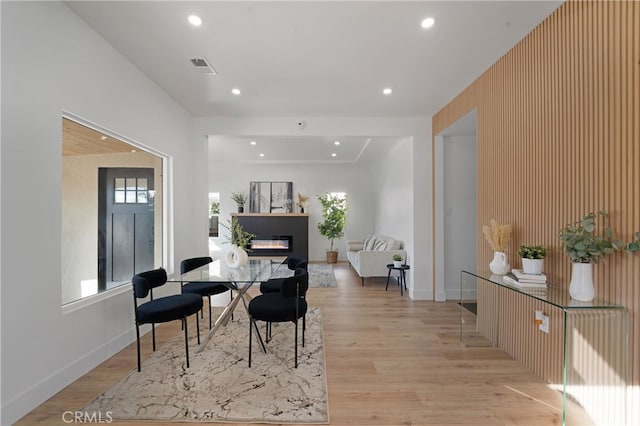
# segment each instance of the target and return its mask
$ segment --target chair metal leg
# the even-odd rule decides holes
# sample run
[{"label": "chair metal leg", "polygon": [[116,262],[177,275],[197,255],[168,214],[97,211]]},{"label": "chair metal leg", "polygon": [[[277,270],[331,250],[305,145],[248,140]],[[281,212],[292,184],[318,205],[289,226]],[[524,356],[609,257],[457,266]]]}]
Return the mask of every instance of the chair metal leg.
[{"label": "chair metal leg", "polygon": [[249,350],[248,361],[248,365],[249,369],[251,367],[252,347],[252,338],[254,322],[252,318],[250,318],[249,327]]},{"label": "chair metal leg", "polygon": [[304,315],[302,319],[303,319],[302,334],[302,345],[304,348],[305,344],[305,338],[306,320],[306,315]]},{"label": "chair metal leg", "polygon": [[[207,296],[209,309],[209,329],[213,328],[212,327],[212,316],[211,299],[211,295]],[[198,343],[200,343],[199,340]]]},{"label": "chair metal leg", "polygon": [[198,345],[200,345],[200,341],[199,326],[199,320],[197,314],[195,315],[196,319],[197,335],[197,341]]},{"label": "chair metal leg", "polygon": [[156,345],[155,330],[155,325],[156,324],[152,323],[152,343],[153,351],[157,350],[156,349]]},{"label": "chair metal leg", "polygon": [[295,329],[294,349],[295,364],[295,368],[299,367],[298,366],[298,352],[297,348],[298,334],[298,320],[296,319],[295,323],[294,321]]},{"label": "chair metal leg", "polygon": [[[182,321],[184,326],[185,349],[186,355],[186,367],[189,368],[189,355],[188,344],[187,317],[185,316]],[[196,320],[197,318],[197,313],[196,315]]]},{"label": "chair metal leg", "polygon": [[140,344],[140,337],[139,326],[137,322],[136,323],[136,331],[137,351],[137,358],[138,372],[142,371],[141,370],[141,363]]}]

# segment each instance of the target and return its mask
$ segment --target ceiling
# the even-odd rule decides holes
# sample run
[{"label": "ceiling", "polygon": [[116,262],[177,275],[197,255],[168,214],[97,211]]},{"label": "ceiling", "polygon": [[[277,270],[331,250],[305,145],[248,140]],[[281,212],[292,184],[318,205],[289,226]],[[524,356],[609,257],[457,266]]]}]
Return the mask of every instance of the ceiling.
[{"label": "ceiling", "polygon": [[135,152],[135,147],[132,146],[113,137],[109,136],[65,118],[63,118],[62,139],[62,156],[89,155],[123,153]]},{"label": "ceiling", "polygon": [[[432,116],[479,76],[562,3],[557,1],[298,1],[291,2],[247,1],[70,1],[67,5],[153,81],[194,116],[275,117],[299,117],[303,120],[316,116],[381,117]],[[261,141],[265,161],[359,161],[366,158],[366,152],[390,141],[366,137],[341,138],[337,134],[324,138],[263,137]],[[241,139],[220,137],[212,145],[219,155],[234,158],[246,153],[249,141],[260,134]],[[205,58],[216,71],[215,75],[202,73],[190,62],[190,58]],[[328,158],[326,148],[336,139],[342,139],[339,156]],[[204,24],[194,28],[186,20],[191,13],[200,16]],[[422,29],[419,22],[427,16],[435,18],[436,24],[430,29]],[[317,149],[288,149],[295,141],[307,143]],[[387,87],[394,89],[392,95],[383,95],[382,90]],[[231,94],[232,88],[240,88],[241,96]]]}]

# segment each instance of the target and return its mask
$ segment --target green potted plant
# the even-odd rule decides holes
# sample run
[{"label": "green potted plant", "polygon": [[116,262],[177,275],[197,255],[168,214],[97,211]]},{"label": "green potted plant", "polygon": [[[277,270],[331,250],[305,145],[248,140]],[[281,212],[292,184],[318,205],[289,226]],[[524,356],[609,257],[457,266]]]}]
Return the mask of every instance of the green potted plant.
[{"label": "green potted plant", "polygon": [[626,245],[625,249],[628,253],[632,253],[640,251],[640,231],[639,231],[634,234],[635,240],[631,241]]},{"label": "green potted plant", "polygon": [[256,235],[246,231],[244,229],[236,217],[232,217],[230,225],[225,227],[230,231],[229,242],[233,245],[235,245],[247,251],[251,251],[249,244]]},{"label": "green potted plant", "polygon": [[241,191],[237,192],[231,192],[231,199],[237,204],[238,208],[238,213],[243,213],[244,211],[244,206],[247,200],[247,194],[244,192]]},{"label": "green potted plant", "polygon": [[[593,281],[593,265],[607,256],[624,247],[622,242],[614,238],[613,229],[608,225],[609,213],[601,209],[596,213],[592,212],[585,215],[582,219],[575,223],[567,225],[558,232],[561,244],[572,263],[572,272],[569,292],[572,298],[581,301],[591,301],[596,296]],[[598,224],[602,226],[602,230],[598,230]]]},{"label": "green potted plant", "polygon": [[398,268],[402,266],[402,262],[403,260],[402,256],[398,254],[394,254],[392,258],[393,259],[394,267]]},{"label": "green potted plant", "polygon": [[535,274],[537,275],[542,274],[544,258],[547,252],[546,247],[539,245],[521,245],[519,248],[518,253],[522,260],[523,273],[528,274]]},{"label": "green potted plant", "polygon": [[250,242],[256,235],[246,231],[244,229],[236,217],[232,217],[232,218],[228,225],[221,225],[229,230],[229,236],[228,241],[231,245],[225,255],[224,260],[227,265],[234,268],[245,265],[249,260],[247,251],[251,251],[250,247]]},{"label": "green potted plant", "polygon": [[321,204],[323,221],[317,224],[318,231],[330,241],[330,248],[327,252],[327,263],[337,263],[338,250],[334,248],[334,240],[343,238],[344,234],[344,229],[346,222],[346,213],[348,206],[346,196],[342,195],[326,193],[327,194],[317,197]]}]

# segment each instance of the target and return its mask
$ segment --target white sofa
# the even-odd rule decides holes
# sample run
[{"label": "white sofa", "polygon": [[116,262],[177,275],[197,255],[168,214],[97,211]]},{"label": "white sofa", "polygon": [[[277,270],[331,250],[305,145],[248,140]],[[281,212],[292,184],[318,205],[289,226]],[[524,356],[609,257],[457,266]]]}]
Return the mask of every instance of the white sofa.
[{"label": "white sofa", "polygon": [[406,251],[404,250],[402,241],[389,237],[381,235],[372,235],[363,240],[346,240],[346,249],[347,257],[351,265],[361,278],[363,286],[365,277],[386,277],[388,274],[387,264],[393,263],[392,255],[399,254],[406,262]]}]

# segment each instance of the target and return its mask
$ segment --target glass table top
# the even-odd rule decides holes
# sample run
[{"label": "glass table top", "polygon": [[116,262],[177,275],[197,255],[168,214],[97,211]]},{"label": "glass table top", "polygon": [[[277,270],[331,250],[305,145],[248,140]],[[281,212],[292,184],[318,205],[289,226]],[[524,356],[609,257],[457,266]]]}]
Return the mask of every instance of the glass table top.
[{"label": "glass table top", "polygon": [[[535,289],[521,288],[513,284],[504,281],[502,275],[497,275],[487,271],[472,271],[464,270],[462,273],[482,279],[517,292],[523,293],[530,297],[538,299],[566,310],[579,309],[624,309],[624,307],[610,303],[610,302],[597,298],[589,302],[578,301],[571,298],[568,289],[556,285],[548,284],[546,289]],[[464,285],[463,281],[460,285]]]},{"label": "glass table top", "polygon": [[183,274],[177,273],[171,275],[168,280],[174,282],[222,282],[251,283],[261,281],[267,281],[277,271],[282,267],[286,257],[281,256],[279,257],[250,257],[248,264],[235,268],[230,267],[220,258],[214,258],[213,262],[206,265]]}]

